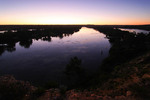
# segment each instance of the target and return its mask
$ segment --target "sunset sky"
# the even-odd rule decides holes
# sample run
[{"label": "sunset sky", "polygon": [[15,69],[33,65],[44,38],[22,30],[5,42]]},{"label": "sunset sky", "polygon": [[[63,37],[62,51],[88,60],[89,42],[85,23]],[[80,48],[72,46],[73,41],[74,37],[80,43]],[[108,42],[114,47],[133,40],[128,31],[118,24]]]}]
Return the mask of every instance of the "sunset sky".
[{"label": "sunset sky", "polygon": [[6,24],[4,25],[12,24],[10,25],[19,24],[82,24],[109,25],[115,24],[125,25],[150,24],[150,0],[0,0],[0,23],[1,25]]}]

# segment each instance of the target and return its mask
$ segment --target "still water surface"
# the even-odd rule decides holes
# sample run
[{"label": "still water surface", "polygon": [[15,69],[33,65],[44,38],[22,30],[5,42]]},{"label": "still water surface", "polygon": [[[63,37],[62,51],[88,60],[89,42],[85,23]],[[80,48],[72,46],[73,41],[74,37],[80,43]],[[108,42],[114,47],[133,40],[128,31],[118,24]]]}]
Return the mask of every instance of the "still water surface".
[{"label": "still water surface", "polygon": [[123,28],[119,28],[120,30],[125,31],[132,32],[130,33],[135,32],[136,34],[141,33],[148,34],[150,31],[143,30],[139,29],[131,29]]},{"label": "still water surface", "polygon": [[16,43],[16,51],[12,52],[9,52],[5,51],[0,57],[0,63],[1,67],[0,68],[0,72],[2,75],[7,74],[14,75],[17,79],[26,80],[33,82],[44,82],[48,80],[59,80],[62,78],[66,64],[69,62],[70,58],[77,56],[78,58],[82,60],[82,66],[86,69],[92,72],[96,71],[101,63],[103,59],[107,57],[109,53],[109,50],[111,46],[108,40],[104,34],[97,31],[91,28],[82,27],[79,31],[71,35],[65,36],[63,38],[55,37],[51,37],[51,41],[43,41],[39,39],[40,40],[33,40],[33,42],[30,48],[25,48],[19,45],[19,43]]}]

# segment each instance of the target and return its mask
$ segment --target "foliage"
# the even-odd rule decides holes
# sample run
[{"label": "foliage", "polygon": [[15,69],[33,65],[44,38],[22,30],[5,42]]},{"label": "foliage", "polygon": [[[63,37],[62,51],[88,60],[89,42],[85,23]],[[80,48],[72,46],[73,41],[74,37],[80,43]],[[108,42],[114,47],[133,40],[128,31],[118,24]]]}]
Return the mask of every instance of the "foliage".
[{"label": "foliage", "polygon": [[81,66],[82,61],[76,57],[72,58],[71,58],[69,62],[69,64],[67,64],[64,72],[67,78],[68,84],[67,86],[70,88],[72,88],[79,87],[83,85],[83,83],[85,83],[86,78],[85,71]]},{"label": "foliage", "polygon": [[19,81],[14,78],[13,76],[1,76],[0,79],[0,100],[20,100],[25,97],[25,95],[32,93],[33,89],[32,91],[33,87],[27,82]]}]

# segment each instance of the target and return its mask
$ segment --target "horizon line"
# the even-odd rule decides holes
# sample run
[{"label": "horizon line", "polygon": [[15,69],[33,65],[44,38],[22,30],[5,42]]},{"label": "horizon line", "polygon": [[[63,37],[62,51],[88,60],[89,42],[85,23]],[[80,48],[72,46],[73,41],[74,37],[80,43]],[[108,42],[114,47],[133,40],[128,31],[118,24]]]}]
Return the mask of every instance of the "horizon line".
[{"label": "horizon line", "polygon": [[119,25],[123,26],[124,25],[124,26],[128,25],[126,26],[133,25],[137,26],[142,25],[150,25],[150,24],[4,24],[0,24],[0,26],[4,26],[7,25],[5,26],[12,25],[96,25],[94,26],[103,25],[109,25],[107,26],[112,25]]}]

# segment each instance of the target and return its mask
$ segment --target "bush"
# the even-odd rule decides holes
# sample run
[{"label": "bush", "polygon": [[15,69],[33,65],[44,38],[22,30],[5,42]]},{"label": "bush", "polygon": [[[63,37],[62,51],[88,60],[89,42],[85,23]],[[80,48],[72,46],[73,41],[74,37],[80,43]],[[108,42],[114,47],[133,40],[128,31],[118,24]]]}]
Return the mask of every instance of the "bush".
[{"label": "bush", "polygon": [[31,93],[33,89],[31,85],[27,82],[20,81],[16,80],[13,76],[1,76],[0,79],[0,100],[20,100],[24,98],[25,96],[26,95]]}]

